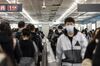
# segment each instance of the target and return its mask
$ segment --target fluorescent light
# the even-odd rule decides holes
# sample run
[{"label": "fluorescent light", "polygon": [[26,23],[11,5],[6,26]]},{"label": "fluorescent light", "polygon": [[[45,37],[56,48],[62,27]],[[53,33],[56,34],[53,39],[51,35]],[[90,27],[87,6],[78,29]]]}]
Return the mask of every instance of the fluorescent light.
[{"label": "fluorescent light", "polygon": [[[38,24],[38,21],[33,20],[32,18],[24,8],[23,8],[22,12],[20,12],[24,17],[28,19],[31,23]],[[9,0],[5,0],[9,3],[11,3],[13,2]],[[12,1],[15,2],[15,1],[16,0]]]},{"label": "fluorescent light", "polygon": [[45,9],[46,7],[46,5],[45,0],[43,0],[43,3],[42,8]]},{"label": "fluorescent light", "polygon": [[5,0],[9,3],[16,3],[16,0]]},{"label": "fluorescent light", "polygon": [[[32,16],[31,18],[27,11],[23,8],[23,9],[21,14],[26,17],[31,23],[33,23],[37,24],[38,22],[32,19]],[[28,17],[29,18],[27,18],[27,17]]]},{"label": "fluorescent light", "polygon": [[5,0],[9,3],[11,3],[11,1],[7,0]]},{"label": "fluorescent light", "polygon": [[64,14],[58,19],[56,21],[58,22],[62,20],[60,19],[62,19],[66,16],[67,17],[77,9],[76,5],[77,7],[77,3],[75,2],[73,2],[70,8],[66,10]]},{"label": "fluorescent light", "polygon": [[63,18],[67,17],[77,9],[77,4],[81,2],[81,0],[75,0],[75,2],[73,2],[69,9],[66,10],[61,16],[61,17],[56,20],[56,22],[60,22]]},{"label": "fluorescent light", "polygon": [[76,3],[80,3],[81,0],[75,0]]}]

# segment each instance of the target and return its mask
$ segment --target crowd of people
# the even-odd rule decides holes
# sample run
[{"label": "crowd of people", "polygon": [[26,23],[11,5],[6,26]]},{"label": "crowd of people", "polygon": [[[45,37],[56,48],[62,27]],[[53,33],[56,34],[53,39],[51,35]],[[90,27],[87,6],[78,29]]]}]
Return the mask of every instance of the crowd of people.
[{"label": "crowd of people", "polygon": [[[99,66],[100,60],[100,52],[99,54],[100,48],[100,28],[95,29],[97,30],[93,30],[89,31],[87,28],[81,31],[75,28],[75,20],[71,17],[67,17],[69,18],[65,18],[64,22],[64,26],[60,25],[58,27],[54,27],[51,29],[49,29],[49,32],[47,38],[49,40],[52,50],[57,63],[57,66]],[[25,22],[24,21],[20,21],[18,24],[18,29],[11,29],[10,25],[8,20],[1,20],[0,25],[0,53],[4,53],[6,57],[7,61],[8,61],[6,66],[38,66],[42,65],[39,63],[42,61],[43,41],[42,41],[45,36],[42,31],[41,31],[37,28],[35,28],[34,24],[25,24]]]},{"label": "crowd of people", "polygon": [[11,29],[10,25],[8,20],[1,20],[0,27],[0,47],[1,47],[3,51],[2,52],[6,55],[4,56],[8,56],[5,58],[9,59],[7,63],[7,66],[40,66],[40,63],[42,59],[42,52],[43,48],[42,43],[42,39],[44,36],[43,32],[42,32],[35,28],[36,27],[32,24],[30,24],[26,25],[24,21],[20,21],[18,24],[18,29],[12,30]]}]

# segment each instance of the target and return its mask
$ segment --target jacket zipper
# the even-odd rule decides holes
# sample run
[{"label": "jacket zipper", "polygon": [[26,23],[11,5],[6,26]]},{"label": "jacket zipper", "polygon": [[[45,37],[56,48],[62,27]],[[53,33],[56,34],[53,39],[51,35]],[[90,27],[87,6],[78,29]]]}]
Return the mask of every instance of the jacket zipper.
[{"label": "jacket zipper", "polygon": [[[73,54],[73,47],[72,43],[73,39],[71,42],[71,44],[72,54],[72,58],[74,61]],[[72,62],[72,66],[73,66],[73,60]]]}]

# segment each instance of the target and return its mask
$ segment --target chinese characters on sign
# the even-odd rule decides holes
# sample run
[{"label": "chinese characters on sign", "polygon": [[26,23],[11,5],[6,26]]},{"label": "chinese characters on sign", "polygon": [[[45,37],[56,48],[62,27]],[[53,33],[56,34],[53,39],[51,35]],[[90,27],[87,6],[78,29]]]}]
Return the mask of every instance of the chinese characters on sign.
[{"label": "chinese characters on sign", "polygon": [[0,5],[0,11],[6,11],[6,6],[4,5]]},{"label": "chinese characters on sign", "polygon": [[22,10],[22,4],[0,4],[0,12],[21,12]]}]

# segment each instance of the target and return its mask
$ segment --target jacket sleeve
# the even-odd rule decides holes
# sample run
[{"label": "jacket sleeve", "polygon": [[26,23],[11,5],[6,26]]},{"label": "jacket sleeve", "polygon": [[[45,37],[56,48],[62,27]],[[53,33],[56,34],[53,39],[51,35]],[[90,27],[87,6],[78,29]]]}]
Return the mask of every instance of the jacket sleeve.
[{"label": "jacket sleeve", "polygon": [[56,60],[58,64],[58,65],[62,65],[61,64],[62,53],[63,53],[61,45],[63,44],[61,44],[61,40],[62,39],[58,38],[56,50]]},{"label": "jacket sleeve", "polygon": [[35,50],[35,58],[34,56],[35,59],[36,64],[38,60],[38,49],[34,41],[33,43]]},{"label": "jacket sleeve", "polygon": [[88,43],[88,41],[84,35],[82,33],[81,38],[81,51],[82,59],[83,59],[85,54]]}]

